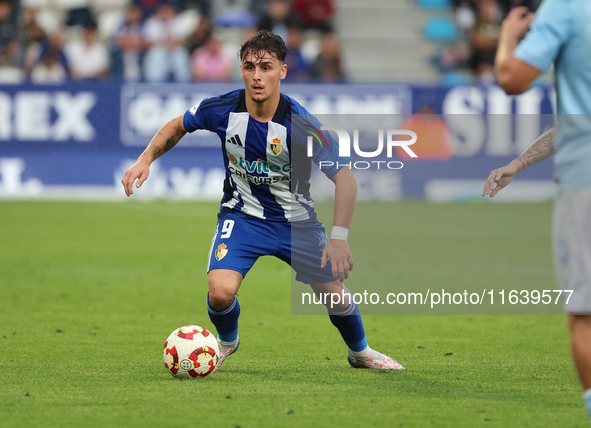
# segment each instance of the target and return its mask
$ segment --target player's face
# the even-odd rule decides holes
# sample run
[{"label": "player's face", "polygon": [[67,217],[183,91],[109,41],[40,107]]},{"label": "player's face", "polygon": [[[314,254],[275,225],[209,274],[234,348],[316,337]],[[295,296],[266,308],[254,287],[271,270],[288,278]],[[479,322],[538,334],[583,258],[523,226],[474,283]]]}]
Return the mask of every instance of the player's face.
[{"label": "player's face", "polygon": [[275,95],[279,91],[280,81],[286,77],[287,66],[281,62],[273,55],[266,53],[262,56],[248,52],[245,56],[241,64],[241,78],[243,79],[247,93],[254,102],[263,102]]}]

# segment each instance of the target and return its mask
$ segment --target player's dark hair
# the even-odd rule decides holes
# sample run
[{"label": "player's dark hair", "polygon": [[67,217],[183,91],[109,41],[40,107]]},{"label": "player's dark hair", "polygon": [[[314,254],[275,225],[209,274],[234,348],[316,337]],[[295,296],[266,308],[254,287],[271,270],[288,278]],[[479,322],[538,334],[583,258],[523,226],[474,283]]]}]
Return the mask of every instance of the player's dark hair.
[{"label": "player's dark hair", "polygon": [[242,45],[239,54],[240,59],[242,62],[247,54],[251,54],[255,58],[259,60],[263,58],[266,52],[276,57],[282,64],[285,61],[287,50],[286,46],[283,40],[280,36],[276,35],[271,32],[266,30],[262,30],[253,35],[251,38]]}]

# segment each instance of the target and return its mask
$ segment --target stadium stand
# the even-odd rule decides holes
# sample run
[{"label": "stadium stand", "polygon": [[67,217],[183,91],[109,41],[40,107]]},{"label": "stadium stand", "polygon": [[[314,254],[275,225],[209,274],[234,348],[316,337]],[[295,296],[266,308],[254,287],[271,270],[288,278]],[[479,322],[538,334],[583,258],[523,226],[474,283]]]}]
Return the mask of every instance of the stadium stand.
[{"label": "stadium stand", "polygon": [[362,2],[354,0],[342,0],[338,2],[339,7],[336,18],[336,27],[342,40],[344,59],[344,66],[352,80],[361,82],[378,81],[433,82],[437,77],[437,71],[428,63],[433,46],[424,40],[421,33],[422,14],[412,1],[375,0]]},{"label": "stadium stand", "polygon": [[[231,80],[239,79],[237,52],[241,43],[258,29],[268,29],[280,35],[288,42],[290,68],[296,73],[289,78],[293,82],[374,82],[439,83],[445,86],[493,82],[492,67],[500,23],[507,12],[515,5],[525,5],[534,10],[540,0],[369,0],[362,2],[353,0],[0,0],[0,83],[17,83],[28,80],[60,82],[74,78],[71,62],[60,53],[66,47],[78,44],[93,26],[98,28],[98,43],[109,49],[109,73],[105,76],[101,73],[82,80],[109,79],[131,81],[182,81],[190,77],[186,74],[163,70],[156,78],[146,71],[146,65],[153,61],[154,15],[165,5],[172,5],[176,11],[169,24],[159,23],[159,27],[173,29],[179,67],[189,67],[187,58],[193,58],[192,64],[198,68],[213,65],[216,61],[195,61],[194,52],[215,36],[215,41],[207,45],[229,63]],[[205,75],[210,82],[216,70],[193,70],[190,75],[193,81]],[[140,9],[139,22],[131,17],[130,5]],[[228,74],[224,71],[219,80],[227,82]],[[35,68],[36,78],[31,78]]]},{"label": "stadium stand", "polygon": [[[342,82],[346,76],[341,57],[341,42],[334,32],[334,15],[337,8],[334,0],[34,0],[0,0],[0,18],[2,30],[0,34],[0,83],[17,83],[28,80],[40,83],[57,83],[75,78],[79,80],[176,81],[184,81],[189,77],[177,71],[183,65],[189,70],[187,58],[193,58],[193,67],[211,67],[207,70],[191,70],[192,80],[211,80],[227,81],[229,75],[225,72],[215,80],[215,60],[203,60],[214,55],[221,55],[230,65],[232,79],[239,79],[237,52],[241,43],[258,29],[269,29],[281,35],[290,45],[290,61],[298,61],[297,82]],[[109,73],[93,73],[83,77],[72,69],[73,58],[67,58],[71,46],[77,46],[77,52],[83,51],[85,34],[93,33],[94,28],[98,29],[96,46],[87,46],[98,51],[102,45],[109,50]],[[178,67],[153,73],[153,65],[164,62],[153,57],[164,58],[163,48],[168,43],[166,49],[170,51],[168,63],[179,63]],[[195,61],[195,51],[207,45],[210,51],[206,56],[201,49],[200,61]],[[34,68],[36,77],[31,79]],[[176,12],[171,13],[170,5]]]},{"label": "stadium stand", "polygon": [[441,18],[435,17],[427,20],[424,25],[423,28],[424,37],[430,41],[439,42],[455,42],[459,39],[460,35],[459,31],[454,21],[448,18]]},{"label": "stadium stand", "polygon": [[417,0],[416,3],[417,7],[423,10],[431,11],[448,10],[453,6],[450,0]]}]

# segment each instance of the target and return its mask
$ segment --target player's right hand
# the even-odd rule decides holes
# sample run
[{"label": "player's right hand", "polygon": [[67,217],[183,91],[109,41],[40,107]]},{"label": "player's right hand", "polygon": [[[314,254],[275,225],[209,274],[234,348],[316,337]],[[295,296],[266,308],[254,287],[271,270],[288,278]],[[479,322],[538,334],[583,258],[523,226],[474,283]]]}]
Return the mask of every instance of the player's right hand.
[{"label": "player's right hand", "polygon": [[513,177],[518,171],[513,162],[496,170],[491,171],[483,189],[482,196],[488,195],[492,198],[503,188],[507,186],[511,181]]},{"label": "player's right hand", "polygon": [[138,179],[136,186],[138,189],[145,182],[149,175],[149,164],[144,163],[138,161],[130,168],[125,172],[122,182],[125,192],[128,197],[133,194],[133,184],[136,179]]},{"label": "player's right hand", "polygon": [[321,261],[321,268],[323,268],[327,265],[327,261],[330,260],[332,270],[333,278],[342,282],[349,277],[349,273],[353,268],[353,261],[351,251],[347,242],[347,241],[335,239],[331,239],[323,250]]},{"label": "player's right hand", "polygon": [[501,29],[501,33],[509,35],[518,39],[520,39],[524,36],[535,16],[527,7],[522,6],[520,7],[516,7],[512,9],[502,23]]}]

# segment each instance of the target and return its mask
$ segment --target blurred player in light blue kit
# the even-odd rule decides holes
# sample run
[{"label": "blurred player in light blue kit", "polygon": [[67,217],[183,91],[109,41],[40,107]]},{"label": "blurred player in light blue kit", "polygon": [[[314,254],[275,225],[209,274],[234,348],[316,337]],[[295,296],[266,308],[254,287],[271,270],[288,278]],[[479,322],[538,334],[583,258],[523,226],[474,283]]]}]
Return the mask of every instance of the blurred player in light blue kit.
[{"label": "blurred player in light blue kit", "polygon": [[[311,285],[316,293],[336,293],[343,296],[344,302],[329,311],[330,318],[348,346],[348,361],[354,368],[403,369],[401,365],[388,356],[373,350],[368,346],[362,321],[355,303],[343,283],[354,264],[347,241],[348,231],[352,220],[357,188],[355,180],[349,167],[338,167],[347,163],[348,159],[338,159],[338,144],[315,150],[312,159],[306,157],[305,126],[321,127],[311,115],[308,121],[297,115],[306,115],[307,111],[292,99],[280,93],[280,84],[287,72],[285,44],[281,38],[267,31],[260,31],[243,45],[240,52],[241,74],[245,88],[205,100],[163,126],[133,166],[126,172],[122,182],[128,197],[133,193],[133,184],[136,179],[138,189],[148,177],[150,163],[175,146],[187,132],[203,129],[216,133],[220,138],[226,175],[217,227],[213,238],[208,261],[208,313],[217,330],[221,353],[218,369],[226,358],[237,350],[239,345],[238,326],[240,307],[236,296],[243,279],[260,256],[272,255],[290,264],[297,273],[296,279]],[[310,185],[311,161],[337,165],[321,170],[335,183],[334,224],[330,241],[322,224],[317,220],[309,190]],[[303,167],[293,168],[294,161]]]},{"label": "blurred player in light blue kit", "polygon": [[553,160],[559,194],[554,206],[553,223],[553,247],[555,271],[560,286],[566,290],[575,290],[565,307],[569,321],[573,357],[584,392],[583,396],[588,414],[591,418],[591,115],[591,2],[582,0],[544,0],[535,16],[525,8],[514,8],[503,22],[495,66],[497,80],[508,94],[520,94],[543,72],[547,72],[553,63],[557,96],[557,126],[540,137],[518,158],[502,168],[492,171],[483,189],[483,195],[488,194],[492,197],[510,182],[517,172],[555,153]]}]

